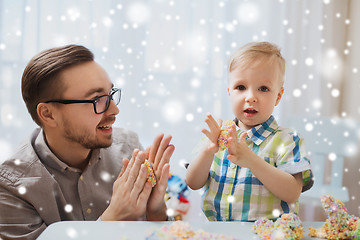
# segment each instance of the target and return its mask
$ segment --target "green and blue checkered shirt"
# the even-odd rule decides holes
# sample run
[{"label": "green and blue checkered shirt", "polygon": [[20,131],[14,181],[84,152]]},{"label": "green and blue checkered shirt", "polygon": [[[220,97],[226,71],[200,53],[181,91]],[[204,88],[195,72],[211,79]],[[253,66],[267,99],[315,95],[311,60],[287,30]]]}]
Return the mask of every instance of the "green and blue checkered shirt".
[{"label": "green and blue checkered shirt", "polygon": [[[299,206],[298,201],[291,204],[286,203],[271,193],[252,173],[248,168],[239,167],[227,159],[228,149],[220,150],[215,154],[208,179],[204,187],[202,210],[210,221],[254,221],[260,217],[266,217],[269,219],[277,218],[272,214],[275,209],[279,213],[298,212]],[[247,131],[246,141],[250,149],[270,164],[281,170],[293,175],[301,172],[303,177],[303,191],[309,189],[312,184],[312,175],[309,160],[305,148],[304,140],[298,135],[296,131],[287,128],[279,127],[274,117],[272,115],[267,121]],[[237,127],[237,133],[239,137],[243,131]],[[280,181],[278,186],[281,187]]]}]

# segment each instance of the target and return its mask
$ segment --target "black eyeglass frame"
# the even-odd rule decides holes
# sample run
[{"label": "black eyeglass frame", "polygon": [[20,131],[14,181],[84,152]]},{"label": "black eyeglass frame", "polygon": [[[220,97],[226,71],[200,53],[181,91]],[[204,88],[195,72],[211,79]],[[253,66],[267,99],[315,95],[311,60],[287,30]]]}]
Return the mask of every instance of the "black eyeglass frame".
[{"label": "black eyeglass frame", "polygon": [[[95,114],[101,114],[107,111],[110,105],[110,101],[113,100],[113,95],[118,92],[119,92],[120,96],[119,97],[119,101],[114,103],[117,105],[120,103],[121,97],[121,89],[119,88],[112,88],[109,94],[96,97],[90,100],[49,100],[44,103],[58,103],[65,104],[84,103],[92,103],[93,105]],[[96,108],[96,104],[100,98],[104,98],[102,97],[107,97],[106,104],[106,106],[104,110],[100,112],[97,112]]]}]

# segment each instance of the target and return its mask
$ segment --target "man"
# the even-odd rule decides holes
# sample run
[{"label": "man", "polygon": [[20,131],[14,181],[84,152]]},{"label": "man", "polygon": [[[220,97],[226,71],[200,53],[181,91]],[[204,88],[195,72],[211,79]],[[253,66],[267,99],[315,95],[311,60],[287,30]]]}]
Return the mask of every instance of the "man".
[{"label": "man", "polygon": [[[0,239],[35,239],[50,224],[58,221],[79,220],[136,220],[140,219],[155,220],[167,220],[164,198],[169,171],[169,160],[174,150],[174,146],[170,144],[171,136],[158,135],[152,145],[144,151],[135,133],[128,130],[111,128],[119,111],[116,105],[120,102],[121,90],[114,87],[104,69],[95,62],[93,54],[86,47],[75,45],[69,45],[44,51],[31,59],[24,71],[22,78],[22,95],[31,116],[40,127],[33,132],[29,141],[23,144],[12,157],[0,166]],[[147,180],[147,168],[144,162],[147,158],[153,165],[158,184],[153,188]]]}]

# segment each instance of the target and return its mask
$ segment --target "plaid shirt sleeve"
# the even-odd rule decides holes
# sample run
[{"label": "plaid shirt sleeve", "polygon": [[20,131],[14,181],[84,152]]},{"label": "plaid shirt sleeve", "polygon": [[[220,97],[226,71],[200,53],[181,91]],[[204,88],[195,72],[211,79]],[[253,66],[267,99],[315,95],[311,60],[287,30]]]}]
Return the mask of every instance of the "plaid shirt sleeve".
[{"label": "plaid shirt sleeve", "polygon": [[280,169],[291,174],[302,173],[303,179],[303,191],[310,189],[313,184],[312,175],[310,168],[310,161],[307,157],[305,146],[305,140],[297,132],[287,128],[279,128],[273,139],[274,142],[281,142],[278,147],[278,151],[276,151],[278,155],[276,158],[277,160],[276,164],[278,169]]}]

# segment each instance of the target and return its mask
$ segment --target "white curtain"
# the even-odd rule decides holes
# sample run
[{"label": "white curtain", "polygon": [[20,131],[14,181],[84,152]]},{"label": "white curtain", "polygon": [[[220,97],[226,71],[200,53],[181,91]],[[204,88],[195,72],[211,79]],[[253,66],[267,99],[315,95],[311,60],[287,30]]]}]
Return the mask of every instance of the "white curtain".
[{"label": "white curtain", "polygon": [[[116,126],[130,128],[138,132],[144,146],[149,145],[156,134],[162,132],[173,135],[173,142],[176,147],[171,169],[174,173],[184,176],[185,170],[180,164],[191,161],[191,151],[202,135],[200,131],[205,125],[203,120],[207,112],[213,113],[217,118],[233,119],[226,91],[226,66],[229,55],[237,48],[250,41],[270,41],[278,45],[287,61],[284,98],[274,113],[281,124],[289,116],[338,116],[360,120],[360,109],[358,100],[360,60],[360,2],[355,0],[226,0],[222,1],[208,0],[164,0],[140,1],[90,0],[16,0],[0,0],[0,160],[4,160],[31,131],[35,127],[22,101],[20,87],[21,74],[26,64],[34,54],[47,48],[72,43],[84,44],[95,53],[96,59],[108,72],[114,83],[123,88],[123,96]],[[349,184],[351,201],[348,208],[355,214],[359,215],[359,184]],[[358,171],[360,164],[355,156],[350,165],[352,170],[344,177],[355,179],[356,183],[360,181]]]}]

